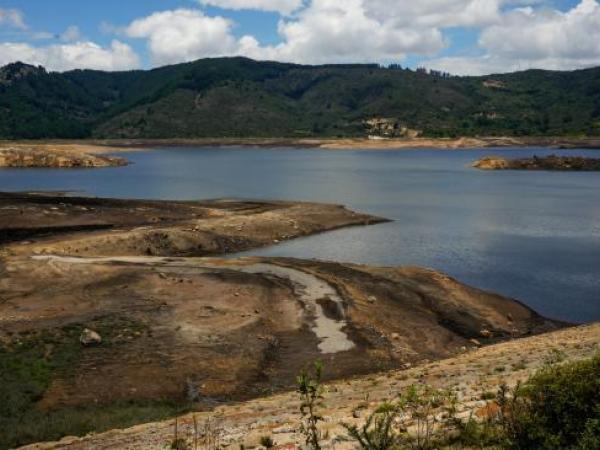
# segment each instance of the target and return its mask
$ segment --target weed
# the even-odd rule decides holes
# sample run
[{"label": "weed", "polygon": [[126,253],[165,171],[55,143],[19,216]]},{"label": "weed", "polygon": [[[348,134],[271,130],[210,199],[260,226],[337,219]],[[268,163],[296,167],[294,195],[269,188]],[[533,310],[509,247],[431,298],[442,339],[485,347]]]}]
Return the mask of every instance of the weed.
[{"label": "weed", "polygon": [[318,410],[322,407],[322,387],[321,383],[323,368],[322,363],[318,361],[314,363],[311,371],[304,370],[297,378],[297,391],[301,400],[300,410],[301,418],[301,425],[300,429],[305,438],[306,445],[313,450],[321,450],[320,440],[321,438],[318,426],[319,422],[323,421],[323,417],[319,414]]}]

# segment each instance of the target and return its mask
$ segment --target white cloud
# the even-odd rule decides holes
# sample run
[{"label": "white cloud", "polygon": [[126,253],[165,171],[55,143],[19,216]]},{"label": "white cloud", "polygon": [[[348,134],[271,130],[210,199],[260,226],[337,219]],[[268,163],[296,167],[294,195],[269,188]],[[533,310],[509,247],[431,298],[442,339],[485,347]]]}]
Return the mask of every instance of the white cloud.
[{"label": "white cloud", "polygon": [[502,15],[501,20],[483,30],[479,39],[479,45],[485,52],[484,56],[440,58],[429,62],[427,66],[460,74],[482,74],[494,72],[507,72],[532,68],[563,70],[575,69],[600,65],[600,4],[595,0],[582,0],[577,6],[565,12],[544,8],[516,8]]},{"label": "white cloud", "polygon": [[364,5],[368,14],[382,21],[393,21],[399,26],[444,27],[462,26],[477,27],[497,21],[500,15],[500,7],[504,0],[439,0],[417,1],[401,1],[391,2],[387,0],[365,0]]},{"label": "white cloud", "polygon": [[242,55],[254,58],[305,63],[378,61],[385,60],[400,60],[410,53],[431,55],[443,48],[445,43],[442,33],[438,28],[423,26],[399,26],[394,21],[369,15],[366,9],[364,0],[312,0],[311,4],[290,17],[280,20],[278,29],[282,42],[276,45],[263,46],[252,36],[244,36],[238,40],[233,34],[233,23],[228,19],[218,16],[207,16],[201,10],[183,9],[159,12],[132,22],[125,31],[129,37],[147,39],[151,58],[155,64],[167,64],[193,60],[201,57]]},{"label": "white cloud", "polygon": [[284,15],[288,15],[300,8],[303,4],[303,0],[199,0],[200,4],[205,5],[215,6],[223,9],[242,10],[246,9],[251,10],[259,10],[264,11],[277,12]]},{"label": "white cloud", "polygon": [[397,27],[394,21],[383,17],[379,18],[369,14],[365,7],[365,2],[361,0],[313,0],[309,7],[303,10],[293,19],[280,21],[279,32],[282,38],[282,43],[276,46],[259,49],[258,53],[279,60],[309,63],[334,62],[351,62],[391,60],[401,60],[407,53],[432,54],[443,48],[445,44],[442,34],[438,29],[430,27],[408,26]]},{"label": "white cloud", "polygon": [[19,61],[35,65],[41,65],[51,71],[62,71],[80,68],[85,68],[110,71],[117,70],[127,70],[139,67],[140,62],[138,57],[131,47],[115,39],[108,48],[102,47],[92,42],[82,42],[36,47],[23,43],[0,43],[0,66],[13,62]]},{"label": "white cloud", "polygon": [[24,17],[21,11],[16,9],[6,9],[0,8],[0,25],[7,24],[12,27],[25,30],[27,27],[24,20]]},{"label": "white cloud", "polygon": [[[225,9],[251,9],[277,12],[282,15],[278,25],[280,43],[265,46],[252,35],[238,37],[235,33],[235,23],[227,17],[208,15],[198,8],[184,8],[158,12],[136,19],[124,28],[103,24],[101,30],[128,38],[146,40],[149,56],[154,65],[172,64],[207,57],[244,55],[253,58],[312,64],[348,62],[401,62],[408,54],[430,57],[427,66],[459,74],[475,74],[510,71],[532,67],[555,69],[571,69],[600,64],[600,5],[597,0],[581,0],[577,6],[564,12],[548,7],[547,0],[426,0],[419,1],[389,0],[194,0],[200,4],[218,6]],[[55,71],[82,67],[109,70],[129,69],[140,66],[139,58],[130,46],[117,39],[105,48],[83,38],[78,27],[72,26],[59,36],[62,43],[38,47],[29,44],[12,42],[0,43],[0,63],[20,60],[44,65]],[[476,56],[434,57],[450,44],[444,35],[445,30],[454,27],[467,27],[480,31]],[[30,34],[19,11],[0,9],[0,23],[8,23]]]},{"label": "white cloud", "polygon": [[146,17],[135,20],[124,31],[130,37],[147,39],[151,57],[155,64],[168,64],[182,62],[210,56],[224,56],[236,53],[237,43],[231,32],[233,24],[230,20],[219,16],[211,17],[204,15],[201,10],[179,9],[168,11],[158,12]]}]

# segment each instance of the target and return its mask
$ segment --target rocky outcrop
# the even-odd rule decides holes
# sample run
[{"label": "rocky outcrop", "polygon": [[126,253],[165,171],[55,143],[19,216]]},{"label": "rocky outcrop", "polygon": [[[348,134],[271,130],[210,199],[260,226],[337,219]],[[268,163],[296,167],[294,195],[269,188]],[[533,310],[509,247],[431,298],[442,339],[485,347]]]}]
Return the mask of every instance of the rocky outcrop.
[{"label": "rocky outcrop", "polygon": [[121,166],[128,164],[125,159],[117,157],[112,157],[82,153],[71,153],[49,148],[8,147],[0,150],[0,168],[89,168]]},{"label": "rocky outcrop", "polygon": [[486,157],[475,162],[472,166],[482,170],[536,170],[559,171],[600,171],[600,158],[592,158],[550,155],[546,157],[541,157],[533,156],[532,158],[514,159],[508,159],[494,156]]},{"label": "rocky outcrop", "polygon": [[509,161],[505,158],[494,156],[489,156],[491,157],[486,157],[479,160],[473,163],[472,167],[483,170],[498,170],[509,169]]}]

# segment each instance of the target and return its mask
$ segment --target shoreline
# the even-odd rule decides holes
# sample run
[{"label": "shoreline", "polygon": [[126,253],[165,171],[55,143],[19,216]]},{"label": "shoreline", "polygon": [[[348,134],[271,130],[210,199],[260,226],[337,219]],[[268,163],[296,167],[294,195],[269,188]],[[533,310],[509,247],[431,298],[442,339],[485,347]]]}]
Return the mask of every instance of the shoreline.
[{"label": "shoreline", "polygon": [[93,155],[127,152],[145,149],[151,147],[257,147],[264,148],[287,147],[310,148],[330,150],[351,150],[355,149],[372,150],[438,149],[452,150],[461,149],[465,150],[487,148],[538,147],[565,149],[600,149],[600,137],[571,138],[567,137],[471,137],[449,138],[420,138],[383,139],[353,138],[229,138],[155,139],[94,139],[84,140],[0,141],[0,150],[8,147],[23,148],[34,148],[51,152],[58,151],[78,155],[86,154]]}]

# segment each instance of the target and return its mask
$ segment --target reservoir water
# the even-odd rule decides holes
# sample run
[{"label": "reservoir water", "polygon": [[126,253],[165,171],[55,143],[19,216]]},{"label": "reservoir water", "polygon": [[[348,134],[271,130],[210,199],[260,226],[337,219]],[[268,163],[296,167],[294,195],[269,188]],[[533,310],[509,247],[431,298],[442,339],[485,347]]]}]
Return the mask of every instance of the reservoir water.
[{"label": "reservoir water", "polygon": [[414,265],[430,267],[443,271],[465,283],[516,298],[546,316],[575,322],[600,321],[600,173],[499,171],[484,172],[469,168],[470,163],[487,154],[518,157],[556,153],[599,157],[600,151],[531,149],[475,150],[330,151],[313,149],[215,148],[173,148],[133,152],[124,155],[134,163],[128,167],[101,169],[0,169],[0,191],[54,190],[109,197],[173,199],[184,200],[230,197],[249,199],[286,199],[340,203],[359,211],[378,215],[394,220],[386,224],[340,230],[284,243],[273,247],[252,251],[247,254],[286,256],[386,265]]}]

